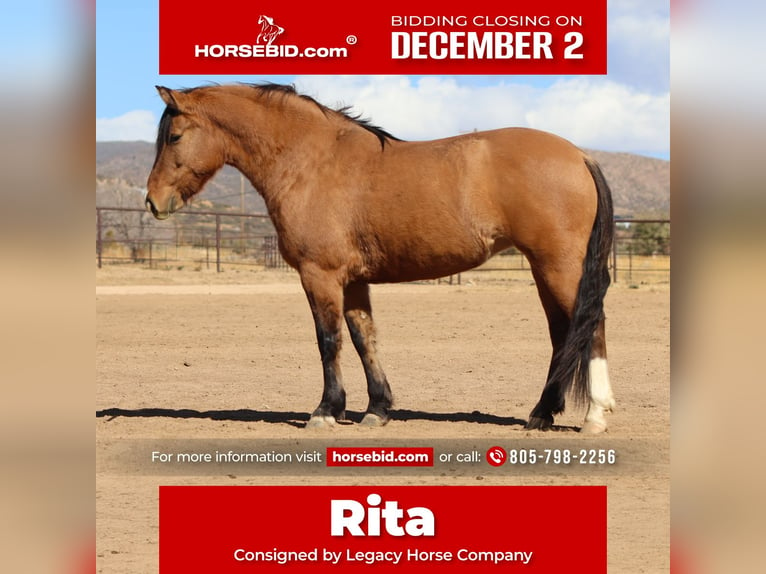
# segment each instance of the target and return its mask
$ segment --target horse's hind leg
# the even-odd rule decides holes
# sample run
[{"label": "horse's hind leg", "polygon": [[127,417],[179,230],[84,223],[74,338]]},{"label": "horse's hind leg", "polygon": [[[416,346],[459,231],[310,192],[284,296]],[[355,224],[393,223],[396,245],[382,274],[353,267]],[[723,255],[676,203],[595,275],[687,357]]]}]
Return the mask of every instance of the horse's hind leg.
[{"label": "horse's hind leg", "polygon": [[355,348],[362,362],[367,382],[369,402],[362,424],[370,426],[379,426],[388,422],[389,416],[389,410],[393,403],[391,391],[385,375],[377,356],[376,343],[376,332],[372,316],[368,285],[363,283],[353,283],[346,286],[344,301],[344,312],[347,325]]},{"label": "horse's hind leg", "polygon": [[[558,363],[561,351],[563,350],[573,310],[576,293],[576,282],[574,290],[558,288],[554,291],[549,285],[550,279],[533,266],[533,274],[541,301],[547,318],[552,346],[552,354],[546,383],[539,401],[531,412],[526,428],[546,430],[553,426],[553,415],[563,411],[565,406],[565,389],[551,379],[551,375],[554,371]],[[564,285],[560,280],[558,285]]]},{"label": "horse's hind leg", "polygon": [[324,386],[321,402],[312,414],[307,427],[317,427],[331,425],[337,420],[344,420],[346,399],[339,361],[339,356],[341,345],[341,337],[343,306],[343,290],[341,284],[334,275],[312,267],[301,269],[301,280],[310,305],[315,323],[317,339],[323,370]]},{"label": "horse's hind leg", "polygon": [[588,409],[581,432],[591,434],[597,434],[605,431],[607,427],[606,419],[604,413],[612,411],[615,406],[615,402],[608,374],[605,335],[605,322],[603,318],[600,322],[594,337],[589,368],[590,383],[589,388],[589,402]]},{"label": "horse's hind leg", "polygon": [[[549,325],[549,331],[553,349],[548,375],[540,400],[531,412],[527,429],[549,429],[553,423],[553,415],[563,412],[568,388],[563,380],[552,380],[551,376],[555,371],[565,347],[566,339],[574,309],[580,274],[573,269],[568,270],[562,266],[555,272],[544,272],[533,265],[533,273]],[[605,333],[605,323],[602,317],[593,336],[589,365],[588,409],[581,432],[588,433],[598,433],[606,431],[607,425],[604,414],[612,410],[615,405],[607,369]]]}]

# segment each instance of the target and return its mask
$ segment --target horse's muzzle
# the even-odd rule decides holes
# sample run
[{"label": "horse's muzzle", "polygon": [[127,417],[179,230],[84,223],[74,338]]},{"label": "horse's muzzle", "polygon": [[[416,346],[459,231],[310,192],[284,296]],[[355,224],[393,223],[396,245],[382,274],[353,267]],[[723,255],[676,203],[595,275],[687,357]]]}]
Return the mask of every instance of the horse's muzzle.
[{"label": "horse's muzzle", "polygon": [[171,198],[169,209],[163,211],[159,211],[152,199],[147,197],[145,204],[147,208],[153,215],[156,219],[160,220],[164,220],[168,218],[172,212],[172,207],[173,201]]}]

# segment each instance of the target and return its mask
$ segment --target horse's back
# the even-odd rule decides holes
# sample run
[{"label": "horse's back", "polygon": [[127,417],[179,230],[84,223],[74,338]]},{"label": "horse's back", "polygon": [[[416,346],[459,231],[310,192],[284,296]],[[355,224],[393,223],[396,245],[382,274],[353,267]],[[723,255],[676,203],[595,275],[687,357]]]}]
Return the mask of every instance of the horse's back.
[{"label": "horse's back", "polygon": [[[595,185],[585,162],[585,154],[568,140],[547,132],[525,128],[507,128],[468,134],[430,142],[433,158],[429,161],[419,157],[422,176],[444,185],[432,193],[443,202],[447,201],[479,231],[493,236],[497,250],[507,247],[508,242],[523,246],[551,238],[556,229],[584,231],[587,238],[595,216],[596,204]],[[421,156],[423,151],[412,155]]]}]

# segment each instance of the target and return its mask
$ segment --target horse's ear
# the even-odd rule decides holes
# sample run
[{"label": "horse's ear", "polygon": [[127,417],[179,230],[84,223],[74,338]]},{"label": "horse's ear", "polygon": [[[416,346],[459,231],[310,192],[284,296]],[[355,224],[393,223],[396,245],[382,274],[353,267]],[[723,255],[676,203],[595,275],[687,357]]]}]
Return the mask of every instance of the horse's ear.
[{"label": "horse's ear", "polygon": [[161,86],[155,86],[160,96],[166,105],[172,109],[178,110],[179,108],[178,103],[174,94],[174,91],[168,88]]}]

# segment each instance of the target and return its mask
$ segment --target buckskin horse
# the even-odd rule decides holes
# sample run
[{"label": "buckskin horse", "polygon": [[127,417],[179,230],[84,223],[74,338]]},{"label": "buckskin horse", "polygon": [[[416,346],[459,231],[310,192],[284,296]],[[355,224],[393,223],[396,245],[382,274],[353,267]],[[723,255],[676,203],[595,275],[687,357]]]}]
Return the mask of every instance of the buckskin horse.
[{"label": "buckskin horse", "polygon": [[605,414],[615,403],[607,371],[603,302],[609,284],[608,259],[613,237],[612,195],[599,166],[585,153],[559,136],[531,129],[511,128],[477,132],[431,141],[403,141],[343,109],[333,110],[289,86],[236,84],[176,90],[156,87],[166,107],[159,122],[155,161],[147,183],[146,207],[159,219],[165,219],[188,202],[225,163],[239,169],[262,196],[278,235],[279,249],[286,262],[297,270],[314,318],[325,383],[321,399],[307,426],[328,426],[345,417],[345,395],[339,365],[342,325],[344,319],[366,375],[369,401],[362,424],[376,426],[388,423],[393,400],[391,390],[378,358],[369,291],[369,284],[433,279],[474,268],[499,252],[513,245],[527,257],[548,322],[553,351],[545,385],[526,425],[530,429],[549,429],[556,414],[563,412],[568,394],[588,409],[580,432],[597,433],[607,430]]}]

